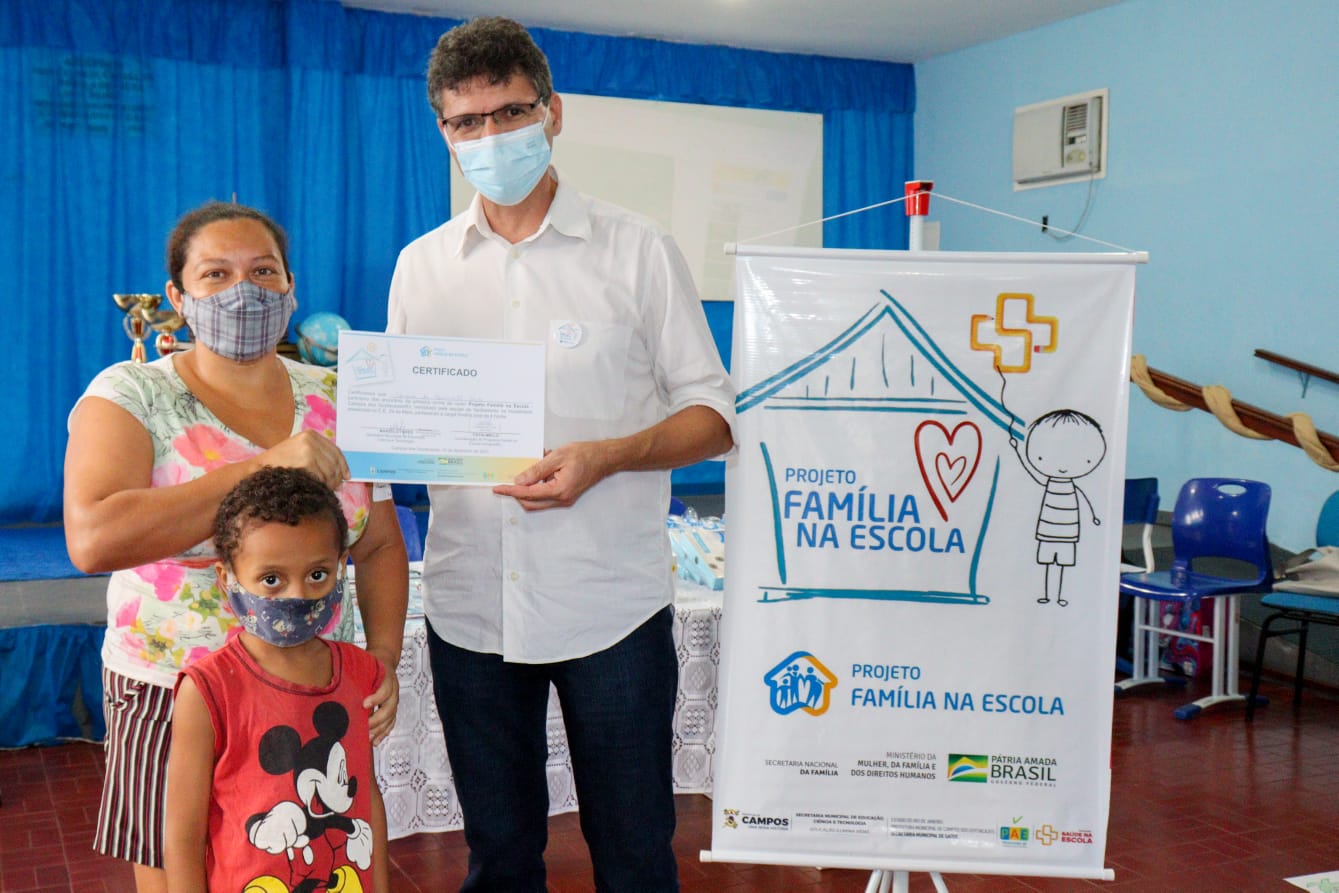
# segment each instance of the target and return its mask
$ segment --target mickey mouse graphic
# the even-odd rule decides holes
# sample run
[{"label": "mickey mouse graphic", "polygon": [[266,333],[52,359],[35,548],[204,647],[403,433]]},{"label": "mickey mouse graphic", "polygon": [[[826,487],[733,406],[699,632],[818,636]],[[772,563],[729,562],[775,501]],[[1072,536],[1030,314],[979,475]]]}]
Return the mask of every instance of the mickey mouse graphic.
[{"label": "mickey mouse graphic", "polygon": [[373,846],[372,826],[365,820],[344,815],[353,805],[359,779],[349,777],[346,752],[342,742],[350,722],[344,706],[332,701],[319,704],[312,713],[316,736],[304,745],[298,732],[290,726],[273,726],[261,738],[258,755],[260,765],[269,775],[291,774],[298,800],[277,802],[268,812],[252,815],[246,822],[249,842],[266,853],[287,855],[290,878],[288,884],[273,876],[258,877],[249,884],[243,893],[314,893],[321,890],[336,893],[363,893],[362,883],[348,861],[365,870],[370,866]]}]

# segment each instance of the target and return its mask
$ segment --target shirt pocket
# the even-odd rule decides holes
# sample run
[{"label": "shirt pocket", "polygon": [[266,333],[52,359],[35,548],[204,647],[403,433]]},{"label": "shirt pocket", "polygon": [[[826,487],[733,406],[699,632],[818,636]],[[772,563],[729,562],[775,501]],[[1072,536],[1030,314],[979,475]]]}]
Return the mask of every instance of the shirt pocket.
[{"label": "shirt pocket", "polygon": [[633,336],[632,327],[616,323],[581,320],[550,320],[546,350],[546,402],[548,411],[561,417],[608,420],[619,418],[623,413],[627,389],[629,354]]}]

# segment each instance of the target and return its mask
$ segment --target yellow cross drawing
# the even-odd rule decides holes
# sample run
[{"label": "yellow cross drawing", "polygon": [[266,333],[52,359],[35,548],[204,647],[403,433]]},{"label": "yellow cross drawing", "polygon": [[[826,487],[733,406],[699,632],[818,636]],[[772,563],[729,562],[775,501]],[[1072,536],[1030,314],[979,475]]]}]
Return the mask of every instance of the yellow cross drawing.
[{"label": "yellow cross drawing", "polygon": [[[1054,353],[1058,344],[1058,320],[1054,317],[1034,315],[1033,306],[1034,296],[1029,293],[1001,293],[997,296],[995,315],[975,314],[971,317],[971,349],[979,351],[990,351],[994,357],[994,368],[1001,373],[1030,372],[1032,353]],[[1021,360],[1015,364],[1006,363],[1003,356],[1006,346],[1021,347]],[[985,323],[993,322],[993,331],[983,331]]]}]

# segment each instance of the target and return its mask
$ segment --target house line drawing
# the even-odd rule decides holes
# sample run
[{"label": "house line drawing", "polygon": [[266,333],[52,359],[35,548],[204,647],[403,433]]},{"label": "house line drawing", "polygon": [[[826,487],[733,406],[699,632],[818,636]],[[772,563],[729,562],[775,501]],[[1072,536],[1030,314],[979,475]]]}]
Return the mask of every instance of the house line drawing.
[{"label": "house line drawing", "polygon": [[[853,412],[883,414],[915,423],[909,415],[925,419],[944,418],[946,423],[928,422],[941,451],[929,458],[928,466],[919,454],[921,427],[916,430],[918,463],[929,494],[942,518],[948,519],[945,504],[958,499],[976,469],[983,448],[978,420],[1007,434],[1024,423],[960,369],[903,304],[883,289],[879,300],[830,341],[737,395],[737,415],[759,410],[767,412]],[[795,584],[791,579],[783,527],[784,520],[773,448],[761,437],[758,444],[770,492],[778,585],[759,585],[762,603],[818,598],[840,598],[985,605],[991,599],[976,588],[981,553],[992,515],[999,479],[1000,461],[997,455],[989,472],[988,493],[971,551],[966,583],[960,589],[858,588]],[[977,446],[971,457],[950,452],[958,433]]]}]

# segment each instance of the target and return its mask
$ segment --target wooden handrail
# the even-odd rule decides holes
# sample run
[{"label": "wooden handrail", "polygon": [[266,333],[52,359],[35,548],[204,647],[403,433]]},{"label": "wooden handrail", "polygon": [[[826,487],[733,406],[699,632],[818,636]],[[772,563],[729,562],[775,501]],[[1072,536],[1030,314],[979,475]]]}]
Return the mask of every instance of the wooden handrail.
[{"label": "wooden handrail", "polygon": [[[1255,406],[1234,399],[1231,404],[1244,426],[1260,434],[1300,447],[1291,422],[1287,419]],[[1170,396],[1183,403],[1205,411],[1212,412],[1205,399],[1199,386],[1150,367],[1147,371],[1152,382]],[[1320,441],[1333,458],[1339,461],[1339,438],[1325,432],[1316,431]]]},{"label": "wooden handrail", "polygon": [[1254,355],[1271,363],[1299,372],[1303,377],[1303,396],[1305,396],[1307,377],[1315,377],[1332,383],[1339,384],[1339,375],[1322,368],[1268,351],[1261,349],[1255,349]]}]

